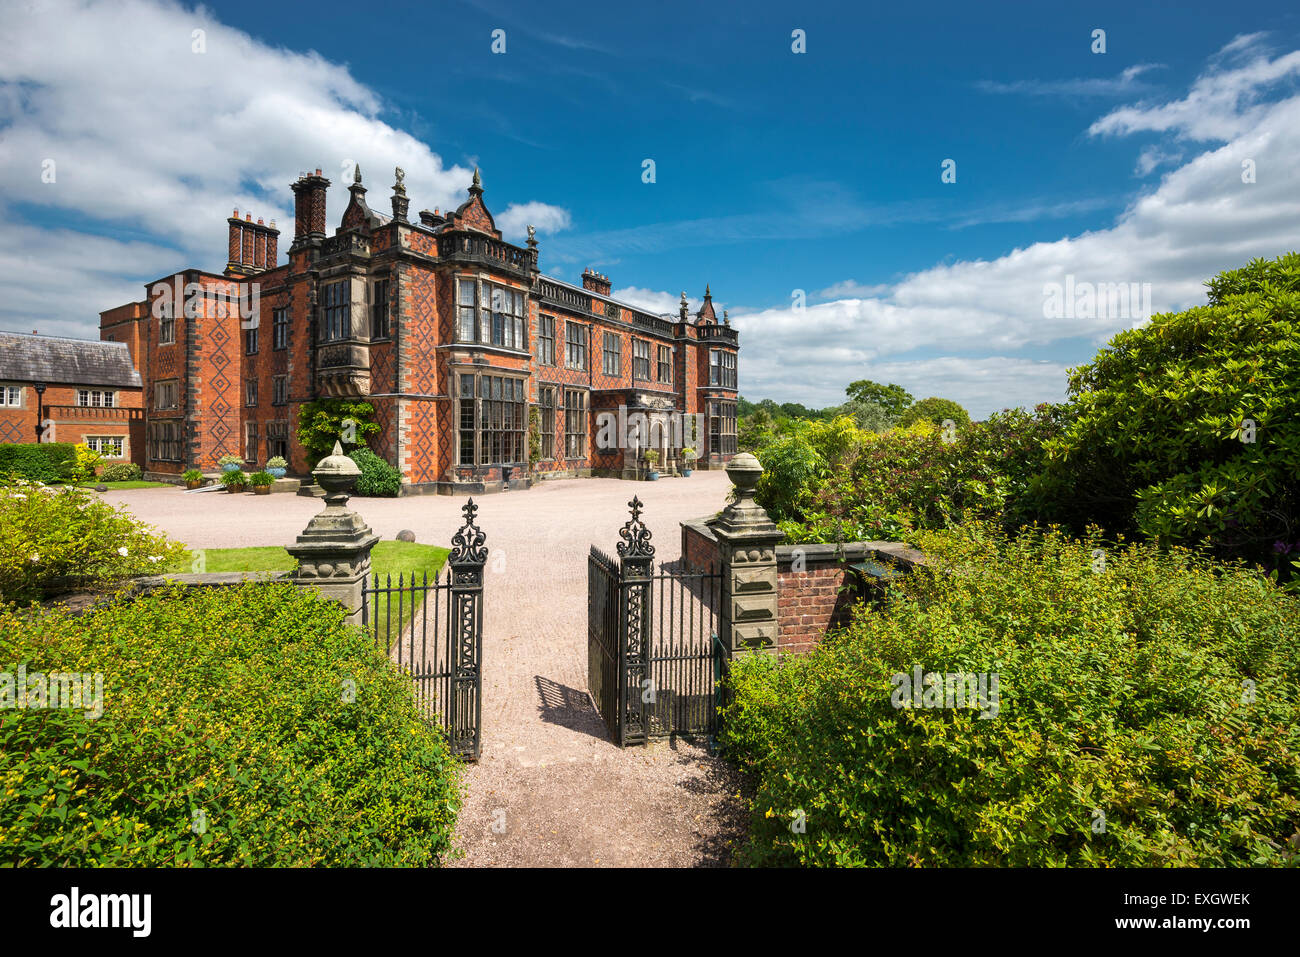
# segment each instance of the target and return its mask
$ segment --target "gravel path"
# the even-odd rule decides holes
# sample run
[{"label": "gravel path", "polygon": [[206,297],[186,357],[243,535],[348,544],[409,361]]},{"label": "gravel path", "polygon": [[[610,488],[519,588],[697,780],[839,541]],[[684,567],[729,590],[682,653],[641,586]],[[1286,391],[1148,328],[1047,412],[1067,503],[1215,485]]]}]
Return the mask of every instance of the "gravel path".
[{"label": "gravel path", "polygon": [[[621,750],[612,744],[586,693],[586,555],[591,542],[612,553],[634,493],[645,503],[643,518],[652,531],[658,561],[670,562],[680,557],[680,521],[720,510],[730,486],[726,474],[717,470],[648,484],[601,479],[544,482],[532,489],[479,497],[478,524],[486,531],[489,550],[485,582],[483,747],[481,761],[467,768],[468,799],[461,815],[458,866],[715,866],[727,863],[730,845],[742,834],[744,814],[736,795],[739,784],[726,764],[684,741]],[[186,494],[174,489],[142,489],[103,494],[193,548],[289,544],[322,504],[319,500],[280,494],[262,497],[221,493]],[[417,541],[448,546],[461,519],[462,498],[423,496],[397,499],[354,499],[352,503],[381,538],[392,539],[401,528],[415,531]]]}]

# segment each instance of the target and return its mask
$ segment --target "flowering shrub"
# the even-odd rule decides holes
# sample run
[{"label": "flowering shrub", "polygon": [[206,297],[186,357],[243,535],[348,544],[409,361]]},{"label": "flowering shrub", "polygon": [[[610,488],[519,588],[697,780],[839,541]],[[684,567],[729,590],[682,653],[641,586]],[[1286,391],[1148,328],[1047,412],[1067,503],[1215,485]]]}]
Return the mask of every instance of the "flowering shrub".
[{"label": "flowering shrub", "polygon": [[[916,533],[932,566],[900,581],[882,609],[860,608],[852,624],[810,653],[776,662],[764,655],[740,659],[728,679],[732,701],[723,714],[723,744],[754,783],[753,822],[745,857],[750,863],[825,866],[1258,866],[1300,862],[1300,602],[1254,571],[1147,544],[1107,546],[1094,534],[1081,540],[1028,528],[1012,540],[993,527],[972,524],[959,530]],[[951,707],[942,699],[899,707],[897,674],[912,675],[918,666],[927,674],[997,676],[996,707]]]},{"label": "flowering shrub", "polygon": [[234,588],[172,589],[100,608],[81,616],[0,607],[0,670],[103,675],[101,717],[70,709],[0,709],[0,866],[88,867],[153,866],[430,866],[447,854],[461,801],[460,770],[440,730],[427,721],[414,702],[411,683],[359,629],[346,625],[342,606],[287,583],[251,583]]},{"label": "flowering shrub", "polygon": [[102,456],[83,443],[77,443],[74,447],[74,461],[72,469],[72,477],[74,482],[81,483],[89,482],[96,477],[97,470],[102,461]]},{"label": "flowering shrub", "polygon": [[131,515],[104,502],[88,490],[67,486],[46,486],[16,478],[0,489],[0,554],[0,601],[27,601],[76,587],[152,573],[183,556],[186,549],[143,525]]},{"label": "flowering shrub", "polygon": [[142,471],[139,465],[132,463],[115,463],[104,466],[99,475],[99,479],[103,482],[118,482],[139,480],[142,476]]}]

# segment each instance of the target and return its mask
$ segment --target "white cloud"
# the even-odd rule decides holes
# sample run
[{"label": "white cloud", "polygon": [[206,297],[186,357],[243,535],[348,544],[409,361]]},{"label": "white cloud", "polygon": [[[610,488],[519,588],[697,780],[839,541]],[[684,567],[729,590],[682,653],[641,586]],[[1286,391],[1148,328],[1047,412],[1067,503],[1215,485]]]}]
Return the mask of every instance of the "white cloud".
[{"label": "white cloud", "polygon": [[554,233],[570,228],[571,224],[570,212],[562,207],[534,201],[520,204],[511,204],[494,217],[498,228],[501,229],[506,239],[522,239],[526,237],[526,226],[533,225],[539,233]]},{"label": "white cloud", "polygon": [[[677,317],[680,307],[680,293],[676,295],[666,292],[652,290],[633,286],[614,288],[611,297],[644,310],[654,315],[670,314]],[[694,316],[702,304],[702,300],[689,297],[687,299],[690,316]],[[722,306],[715,301],[715,308],[720,318]]]},{"label": "white cloud", "polygon": [[[1165,175],[1157,187],[1135,200],[1111,227],[1013,250],[1000,258],[940,265],[912,274],[880,291],[813,305],[798,313],[787,306],[732,316],[741,334],[741,379],[745,395],[822,405],[842,401],[844,384],[864,376],[901,382],[916,394],[951,395],[979,416],[1017,400],[1030,404],[1062,395],[1065,367],[1029,362],[1028,356],[1055,343],[1081,338],[1097,345],[1133,322],[1114,318],[1052,319],[1044,317],[1044,285],[1052,282],[1150,283],[1154,311],[1174,310],[1204,301],[1203,280],[1258,256],[1275,256],[1296,247],[1300,210],[1300,95],[1266,102],[1264,94],[1300,69],[1300,52],[1271,59],[1235,40],[1228,57],[1220,53],[1183,100],[1121,108],[1091,126],[1094,136],[1157,129],[1176,139],[1219,136],[1224,145],[1206,150]],[[1241,178],[1243,159],[1256,160],[1259,181],[1246,185]]]},{"label": "white cloud", "polygon": [[1162,64],[1138,64],[1124,69],[1117,77],[1076,78],[1061,80],[1021,80],[1009,82],[980,81],[975,86],[984,92],[999,94],[1021,94],[1041,96],[1124,96],[1153,88],[1148,84],[1137,80],[1140,75],[1154,69],[1162,68]]}]

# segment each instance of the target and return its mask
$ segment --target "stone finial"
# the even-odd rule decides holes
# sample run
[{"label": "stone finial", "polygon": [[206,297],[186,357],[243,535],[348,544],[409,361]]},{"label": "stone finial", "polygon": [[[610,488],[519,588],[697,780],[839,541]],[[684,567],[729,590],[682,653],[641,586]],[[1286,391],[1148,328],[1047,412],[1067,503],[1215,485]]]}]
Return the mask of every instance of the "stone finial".
[{"label": "stone finial", "polygon": [[473,191],[482,192],[482,183],[479,169],[476,165],[473,176],[472,184],[470,188]]},{"label": "stone finial", "polygon": [[362,184],[362,176],[360,168],[359,163],[354,165],[354,184]]},{"label": "stone finial", "polygon": [[728,311],[724,308],[723,324],[729,326],[729,322]]},{"label": "stone finial", "polygon": [[400,166],[395,168],[395,180],[394,191],[405,192],[404,185],[405,172]]},{"label": "stone finial", "polygon": [[341,442],[336,440],[332,453],[319,461],[312,473],[317,484],[326,491],[325,500],[328,505],[341,507],[345,506],[350,497],[350,493],[361,473],[359,468],[351,458],[343,454]]},{"label": "stone finial", "polygon": [[536,238],[536,229],[534,225],[529,225],[526,227],[527,231],[527,246],[534,248],[538,245]]}]

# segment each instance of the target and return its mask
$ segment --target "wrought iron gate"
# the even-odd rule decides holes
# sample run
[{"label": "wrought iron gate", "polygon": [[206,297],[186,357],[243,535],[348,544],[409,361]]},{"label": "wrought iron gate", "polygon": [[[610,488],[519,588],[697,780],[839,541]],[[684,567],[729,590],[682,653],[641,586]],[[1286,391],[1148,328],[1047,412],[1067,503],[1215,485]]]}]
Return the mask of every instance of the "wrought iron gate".
[{"label": "wrought iron gate", "polygon": [[469,760],[478,760],[481,746],[482,678],[483,572],[488,552],[484,532],[473,523],[478,508],[471,498],[462,509],[466,523],[452,536],[453,547],[444,572],[430,584],[427,573],[418,581],[400,574],[396,586],[389,575],[382,586],[378,575],[363,589],[362,626],[413,681],[416,704],[424,715],[444,726],[453,754]]},{"label": "wrought iron gate", "polygon": [[656,572],[650,531],[640,519],[642,503],[636,497],[630,503],[631,519],[621,528],[617,562],[593,545],[588,558],[588,685],[592,700],[616,743],[623,747],[675,734],[713,736],[716,731],[716,690],[721,650],[716,637],[722,578],[720,569],[692,570],[661,564]]}]

